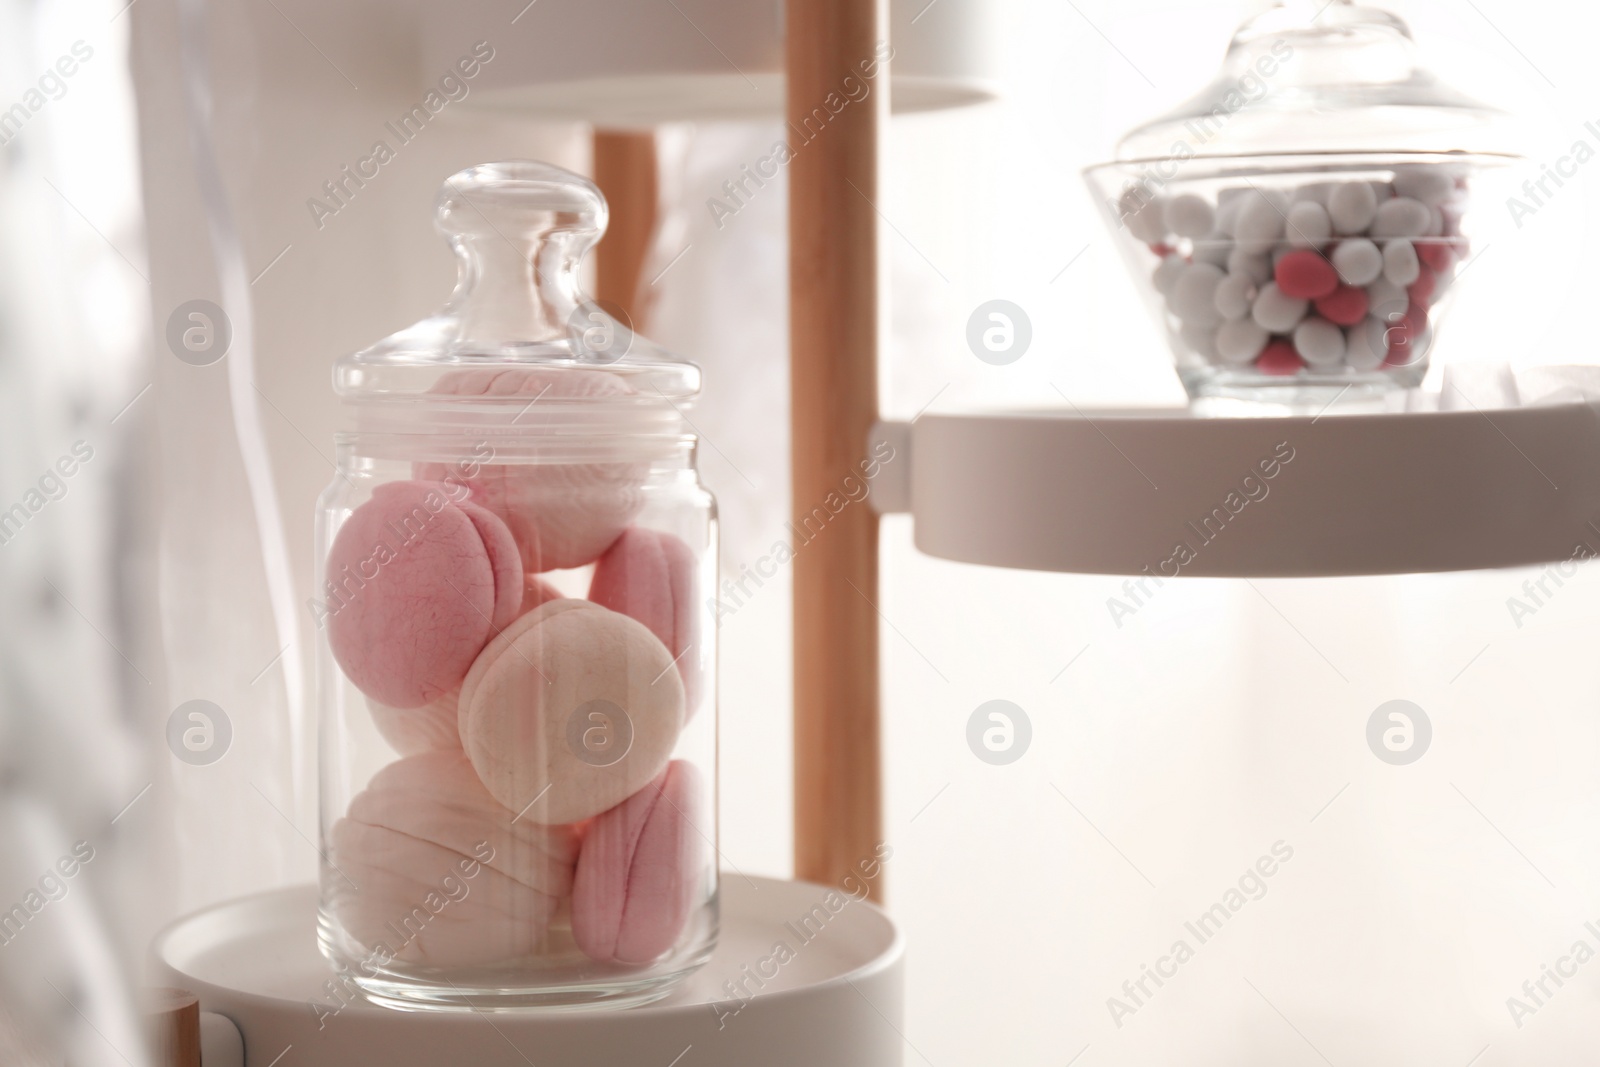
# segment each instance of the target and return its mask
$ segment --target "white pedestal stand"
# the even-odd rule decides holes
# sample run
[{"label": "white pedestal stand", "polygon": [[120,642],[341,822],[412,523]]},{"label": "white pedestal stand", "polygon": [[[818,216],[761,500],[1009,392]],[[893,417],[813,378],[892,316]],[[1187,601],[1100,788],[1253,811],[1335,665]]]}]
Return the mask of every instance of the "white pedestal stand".
[{"label": "white pedestal stand", "polygon": [[898,930],[880,910],[823,887],[729,874],[723,878],[721,940],[712,961],[666,1000],[637,1009],[482,1013],[405,1013],[347,998],[343,1004],[324,986],[335,974],[315,945],[316,890],[310,886],[273,891],[214,906],[171,925],[152,944],[153,983],[186,988],[199,996],[202,1010],[230,1017],[244,1037],[246,1067],[456,1067],[823,1067],[898,1067],[902,1062],[904,953]]}]

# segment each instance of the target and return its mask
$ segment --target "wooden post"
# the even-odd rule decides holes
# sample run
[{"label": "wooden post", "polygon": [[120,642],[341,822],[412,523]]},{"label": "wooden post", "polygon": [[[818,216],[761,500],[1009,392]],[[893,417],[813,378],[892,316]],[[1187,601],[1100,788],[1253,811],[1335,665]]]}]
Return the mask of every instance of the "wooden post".
[{"label": "wooden post", "polygon": [[658,220],[658,162],[654,132],[595,130],[593,137],[593,178],[608,202],[611,216],[607,231],[596,249],[596,299],[622,308],[633,330],[644,331],[650,303],[642,288],[642,269],[654,238]]},{"label": "wooden post", "polygon": [[888,31],[883,0],[786,0],[787,135],[794,157],[789,169],[790,315],[792,498],[795,534],[794,615],[795,866],[797,878],[835,885],[882,844],[879,718],[878,520],[871,507],[856,501],[833,516],[824,502],[844,496],[847,477],[859,479],[870,427],[878,415],[877,364],[879,334],[878,163],[880,128],[887,124],[888,69],[878,70],[869,95],[834,112],[847,76],[862,83],[862,64],[873,62]]},{"label": "wooden post", "polygon": [[144,991],[143,1016],[153,1067],[201,1067],[200,1028],[200,1010],[198,998],[186,990],[170,988],[151,988]]}]

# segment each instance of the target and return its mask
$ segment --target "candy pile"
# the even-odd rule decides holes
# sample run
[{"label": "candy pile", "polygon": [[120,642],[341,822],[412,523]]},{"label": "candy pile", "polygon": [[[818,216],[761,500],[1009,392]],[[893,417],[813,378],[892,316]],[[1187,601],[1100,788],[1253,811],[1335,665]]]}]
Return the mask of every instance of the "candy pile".
[{"label": "candy pile", "polygon": [[1186,350],[1213,368],[1277,376],[1362,374],[1420,366],[1431,342],[1430,311],[1468,251],[1459,227],[1466,200],[1465,182],[1441,165],[1412,165],[1396,168],[1390,181],[1324,181],[1302,186],[1291,193],[1252,184],[1222,189],[1214,202],[1194,193],[1150,196],[1137,187],[1125,191],[1117,208],[1124,226],[1159,259],[1151,278],[1174,321],[1171,327]]},{"label": "candy pile", "polygon": [[[325,562],[330,585],[342,593],[327,619],[329,646],[344,676],[364,694],[378,729],[402,757],[376,774],[331,830],[332,906],[348,933],[367,946],[388,945],[395,960],[438,966],[484,965],[547,951],[552,920],[567,906],[573,939],[581,951],[601,963],[648,964],[677,944],[700,895],[707,839],[705,785],[692,764],[671,757],[700,691],[694,552],[673,535],[627,523],[639,507],[639,485],[614,468],[524,464],[483,467],[465,481],[432,480],[422,464],[415,479],[382,484],[340,527]],[[594,564],[588,599],[565,599],[535,573]],[[466,883],[471,891],[438,909],[423,907],[445,885]]]}]

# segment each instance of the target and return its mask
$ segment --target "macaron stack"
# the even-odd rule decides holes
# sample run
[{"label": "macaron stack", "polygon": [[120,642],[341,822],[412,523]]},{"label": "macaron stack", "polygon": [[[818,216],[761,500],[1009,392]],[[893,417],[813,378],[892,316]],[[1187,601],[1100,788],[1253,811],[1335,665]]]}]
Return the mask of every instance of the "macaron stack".
[{"label": "macaron stack", "polygon": [[[552,951],[551,926],[567,916],[576,947],[599,964],[646,965],[674,948],[700,898],[710,834],[705,783],[693,765],[672,756],[700,693],[695,552],[672,534],[629,524],[641,505],[641,471],[627,464],[529,464],[484,467],[464,482],[418,464],[415,479],[382,484],[339,528],[325,564],[330,580],[343,594],[326,619],[329,647],[345,678],[364,694],[377,729],[401,757],[376,774],[330,831],[329,862],[337,871],[334,910],[348,933],[366,946],[382,943],[402,962],[445,967],[495,964]],[[486,391],[505,387],[534,398],[550,386],[521,371],[514,377],[463,374],[450,388]],[[564,598],[539,574],[593,564],[589,599]],[[414,919],[428,896],[445,901],[425,923]],[[609,376],[596,371],[581,389],[610,390]],[[462,893],[440,895],[445,884],[466,887]]]},{"label": "macaron stack", "polygon": [[1117,207],[1123,225],[1158,258],[1150,276],[1169,313],[1169,327],[1187,365],[1279,377],[1391,374],[1422,365],[1433,336],[1432,310],[1469,250],[1459,228],[1466,201],[1465,183],[1445,166],[1416,164],[1396,168],[1389,180],[1352,179],[1320,181],[1287,192],[1252,183],[1220,189],[1213,200],[1198,194],[1152,195],[1130,188]]}]

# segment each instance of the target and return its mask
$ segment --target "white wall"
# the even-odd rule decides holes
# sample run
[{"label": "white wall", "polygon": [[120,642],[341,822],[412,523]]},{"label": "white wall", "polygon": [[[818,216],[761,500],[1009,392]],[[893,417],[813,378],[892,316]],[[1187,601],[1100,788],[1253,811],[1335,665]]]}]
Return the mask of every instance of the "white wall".
[{"label": "white wall", "polygon": [[[1262,589],[1353,677],[1348,688],[1249,589],[1205,582],[1170,588],[1128,628],[1117,629],[1104,606],[1120,581],[1003,572],[932,561],[913,550],[904,518],[885,527],[883,612],[898,630],[884,633],[888,826],[899,851],[891,868],[891,901],[912,942],[908,1063],[1042,1065],[1087,1064],[1321,1062],[1303,1043],[1277,1050],[1273,1017],[1238,979],[1250,952],[1202,961],[1187,990],[1204,1008],[1189,1039],[1160,1051],[1153,1037],[1181,1017],[1175,1000],[1121,1032],[1110,1024],[1105,1001],[1167,933],[1147,917],[1213,896],[1277,834],[1322,845],[1329,821],[1305,822],[1346,781],[1366,782],[1374,759],[1359,748],[1359,726],[1379,700],[1410,694],[1444,714],[1484,721],[1513,711],[1498,700],[1563,644],[1560,629],[1595,625],[1595,575],[1536,639],[1513,629],[1502,602],[1522,579],[1500,574],[1448,585],[1382,583],[1360,590],[1262,582]],[[1261,4],[1023,0],[1009,7],[1007,101],[975,112],[897,121],[891,140],[891,189],[880,206],[904,237],[890,233],[895,329],[883,400],[892,415],[984,405],[1060,406],[1056,386],[1077,403],[1181,400],[1163,348],[1077,175],[1082,167],[1108,158],[1120,133],[1193,93],[1212,75],[1234,24]],[[1527,114],[1535,158],[1554,160],[1600,116],[1600,77],[1586,45],[1600,26],[1594,7],[1560,2],[1419,0],[1394,4],[1447,80]],[[1593,363],[1591,296],[1600,284],[1597,161],[1535,218],[1484,253],[1438,349],[1460,357]],[[1032,714],[1035,748],[1017,765],[989,768],[967,751],[962,731],[974,707],[995,697],[1015,701]],[[971,356],[962,333],[972,308],[995,296],[1017,302],[1033,319],[1033,349],[1013,366],[989,367]],[[1318,753],[1280,781],[1242,792],[1236,772],[1252,750],[1239,729],[1251,716],[1343,725],[1259,742],[1257,754],[1302,741]],[[1594,856],[1574,857],[1559,898],[1486,840],[1469,868],[1483,880],[1528,878],[1526,905],[1582,914],[1569,892],[1594,882]],[[1507,1030],[1503,1001],[1527,975],[1502,960],[1461,980],[1487,1014],[1482,1028]],[[1353,1041],[1333,1021],[1299,1019],[1334,1062],[1389,1062],[1404,1040]],[[1429,1046],[1447,1062],[1468,1062],[1490,1039],[1463,1025]],[[1592,680],[1562,677],[1551,693],[1579,725]],[[1424,975],[1410,1004],[1413,1035],[1440,1023],[1421,1006],[1437,987]],[[1520,1063],[1514,1039],[1498,1032],[1482,1063]],[[1263,925],[1248,947],[1268,961],[1280,929]],[[1472,832],[1442,800],[1440,834]],[[1593,979],[1584,1002],[1567,1005],[1573,1023],[1596,1010]],[[1439,595],[1472,605],[1453,617],[1433,613]],[[1446,681],[1488,642],[1490,650],[1455,687]],[[1331,904],[1336,923],[1349,919],[1349,897]],[[1116,502],[1085,500],[1085,521]],[[1529,974],[1542,947],[1519,945]],[[1109,846],[1128,854],[1160,893]],[[1540,833],[1535,817],[1511,836]]]}]

